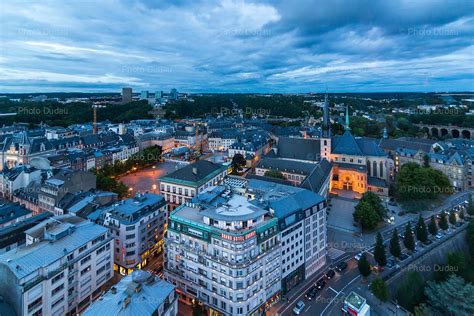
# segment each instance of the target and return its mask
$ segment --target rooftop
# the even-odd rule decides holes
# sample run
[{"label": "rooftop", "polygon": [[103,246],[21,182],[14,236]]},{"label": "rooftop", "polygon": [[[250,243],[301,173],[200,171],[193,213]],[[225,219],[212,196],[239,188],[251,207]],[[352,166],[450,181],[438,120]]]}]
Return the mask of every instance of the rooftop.
[{"label": "rooftop", "polygon": [[206,160],[200,160],[196,162],[188,165],[165,176],[160,179],[160,181],[165,182],[179,183],[183,183],[191,185],[199,185],[206,180],[211,178],[228,168],[222,165],[214,163]]},{"label": "rooftop", "polygon": [[33,212],[27,209],[23,206],[18,203],[9,203],[7,204],[1,204],[0,207],[0,224],[2,224],[6,223],[15,219],[32,213]]},{"label": "rooftop", "polygon": [[[74,224],[68,221],[73,216],[65,215],[46,220],[31,229],[27,230],[27,234],[31,235],[31,232],[43,231],[42,227],[46,227],[47,231],[53,234],[67,230],[67,233],[55,240],[53,238],[41,240],[32,244],[19,247],[0,255],[0,265],[4,265],[8,267],[13,274],[20,279],[38,271],[38,269],[47,267],[60,259],[69,253],[77,249],[108,231],[105,227],[84,220]],[[52,224],[51,230],[48,230],[46,223]],[[74,227],[73,230],[68,228]]]},{"label": "rooftop", "polygon": [[175,288],[172,284],[157,277],[143,270],[137,270],[123,278],[119,283],[115,285],[100,298],[89,306],[82,315],[87,316],[104,315],[129,316],[142,315],[155,315],[155,312],[161,305],[166,304],[166,300]]}]

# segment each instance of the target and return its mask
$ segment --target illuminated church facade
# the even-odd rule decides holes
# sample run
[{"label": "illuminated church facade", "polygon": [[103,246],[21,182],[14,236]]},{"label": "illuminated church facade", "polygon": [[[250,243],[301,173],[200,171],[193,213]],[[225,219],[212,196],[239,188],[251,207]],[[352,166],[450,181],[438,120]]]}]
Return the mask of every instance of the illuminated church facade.
[{"label": "illuminated church facade", "polygon": [[329,102],[326,94],[323,112],[323,118],[320,149],[321,158],[325,158],[332,163],[332,177],[330,183],[330,189],[332,193],[337,193],[338,190],[352,191],[360,195],[370,191],[382,196],[388,196],[388,187],[390,171],[390,160],[386,153],[379,147],[378,142],[374,139],[363,137],[354,137],[351,132],[349,125],[349,119],[348,106],[346,110],[345,132],[340,136],[332,136],[329,109]]}]

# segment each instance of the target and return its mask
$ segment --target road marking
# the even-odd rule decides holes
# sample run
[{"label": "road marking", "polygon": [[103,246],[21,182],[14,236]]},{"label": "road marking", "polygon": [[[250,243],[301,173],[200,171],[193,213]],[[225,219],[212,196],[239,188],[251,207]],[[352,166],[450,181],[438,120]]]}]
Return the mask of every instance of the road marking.
[{"label": "road marking", "polygon": [[304,311],[305,313],[310,309],[311,305],[308,304],[308,309],[307,307]]},{"label": "road marking", "polygon": [[337,294],[338,294],[340,293],[331,287],[328,288]]},{"label": "road marking", "polygon": [[359,278],[360,278],[360,274],[357,276],[347,284],[343,287],[343,288],[327,305],[321,313],[320,315],[323,315],[327,309],[331,306],[333,302],[339,295],[340,294],[344,291],[346,287],[353,283],[353,282]]}]

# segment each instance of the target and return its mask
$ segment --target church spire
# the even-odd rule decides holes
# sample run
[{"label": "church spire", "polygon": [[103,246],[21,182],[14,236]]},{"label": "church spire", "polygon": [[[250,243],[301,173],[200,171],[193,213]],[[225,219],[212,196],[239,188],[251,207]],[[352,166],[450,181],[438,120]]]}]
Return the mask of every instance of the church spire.
[{"label": "church spire", "polygon": [[329,137],[330,135],[330,120],[329,103],[328,99],[327,86],[325,96],[323,110],[323,121],[322,126],[323,136],[325,137]]},{"label": "church spire", "polygon": [[349,107],[350,106],[346,105],[346,115],[345,130],[350,130],[349,114]]}]

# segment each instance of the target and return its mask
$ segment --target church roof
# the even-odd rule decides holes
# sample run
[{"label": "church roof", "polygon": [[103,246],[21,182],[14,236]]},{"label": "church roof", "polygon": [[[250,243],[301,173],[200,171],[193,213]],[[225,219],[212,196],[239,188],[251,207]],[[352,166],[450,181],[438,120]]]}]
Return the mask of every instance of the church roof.
[{"label": "church roof", "polygon": [[353,155],[357,156],[361,156],[364,154],[363,153],[351,132],[348,130],[346,130],[343,135],[339,137],[335,137],[333,143],[332,153],[337,154]]},{"label": "church roof", "polygon": [[386,156],[386,153],[382,150],[374,139],[366,138],[355,138],[349,130],[346,130],[343,135],[338,137],[334,137],[332,143],[332,153],[336,154],[340,154],[358,156]]}]

